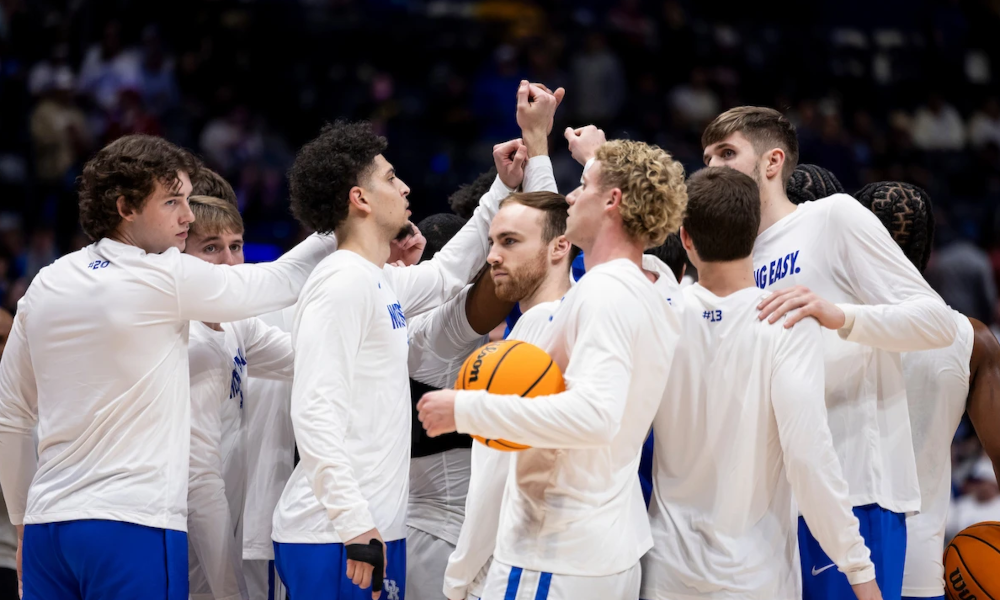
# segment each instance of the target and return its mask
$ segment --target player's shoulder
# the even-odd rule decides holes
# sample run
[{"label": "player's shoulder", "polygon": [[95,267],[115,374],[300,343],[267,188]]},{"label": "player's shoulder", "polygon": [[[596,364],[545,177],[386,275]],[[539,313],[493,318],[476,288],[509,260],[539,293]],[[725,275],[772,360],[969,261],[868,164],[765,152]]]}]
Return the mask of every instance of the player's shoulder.
[{"label": "player's shoulder", "polygon": [[844,193],[838,193],[809,203],[826,215],[828,220],[845,225],[855,225],[859,222],[866,222],[873,219],[877,220],[872,213],[851,195]]},{"label": "player's shoulder", "polygon": [[382,284],[380,275],[381,271],[371,263],[362,257],[352,252],[346,251],[336,251],[323,259],[315,268],[310,276],[307,288],[318,288],[328,291],[352,291],[359,295],[364,295],[370,288],[377,288]]}]

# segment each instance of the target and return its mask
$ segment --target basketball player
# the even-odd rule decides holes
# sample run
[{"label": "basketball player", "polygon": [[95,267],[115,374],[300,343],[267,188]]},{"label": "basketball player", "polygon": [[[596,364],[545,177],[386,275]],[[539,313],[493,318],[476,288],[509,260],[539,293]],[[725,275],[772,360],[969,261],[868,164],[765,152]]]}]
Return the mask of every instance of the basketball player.
[{"label": "basketball player", "polygon": [[[191,456],[188,498],[188,530],[190,546],[190,592],[192,600],[247,599],[248,593],[243,571],[243,524],[241,518],[245,502],[247,479],[246,444],[257,444],[256,438],[247,439],[244,399],[248,377],[291,381],[293,357],[290,335],[255,318],[224,324],[196,322],[191,324],[189,348],[192,411],[191,422]],[[185,252],[213,264],[243,265],[243,221],[234,204],[208,196],[191,196],[189,200],[195,219],[190,228]]]},{"label": "basketball player", "polygon": [[192,196],[206,196],[221,199],[238,209],[238,199],[231,185],[221,175],[210,169],[203,166],[192,178]]},{"label": "basketball player", "polygon": [[[532,343],[539,342],[538,335],[543,332],[559,302],[571,288],[569,273],[573,252],[565,236],[568,204],[563,196],[550,191],[511,195],[501,203],[501,208],[491,225],[490,236],[491,248],[488,260],[497,300],[519,304],[523,312],[508,337]],[[444,574],[444,595],[453,600],[480,597],[496,541],[503,492],[512,455],[476,443],[471,448],[472,465],[465,505],[465,519]],[[455,433],[431,439],[443,439]],[[437,594],[442,592],[439,579]]]},{"label": "basketball player", "polygon": [[680,238],[699,274],[699,282],[685,289],[677,300],[684,334],[667,380],[667,388],[653,424],[655,443],[654,493],[649,512],[655,545],[643,559],[642,599],[655,600],[674,598],[798,598],[801,587],[797,555],[796,501],[841,571],[845,572],[860,599],[879,599],[874,569],[851,507],[827,423],[823,391],[822,343],[819,324],[811,318],[790,329],[758,320],[757,308],[762,292],[755,286],[751,253],[760,219],[759,191],[751,178],[730,168],[702,169],[687,180],[689,199]]},{"label": "basketball player", "polygon": [[[0,600],[19,600],[19,579],[18,575],[19,567],[17,558],[18,538],[17,529],[11,524],[3,497],[0,493]],[[13,316],[6,310],[0,308],[0,357],[1,357],[13,323]]]},{"label": "basketball player", "polygon": [[[416,317],[409,322],[409,364],[411,396],[413,400],[412,439],[410,471],[410,499],[407,520],[407,593],[410,600],[439,599],[449,558],[455,550],[464,521],[470,477],[471,437],[455,433],[430,439],[417,420],[416,403],[428,391],[453,387],[462,364],[471,353],[487,342],[484,336],[505,320],[512,310],[514,302],[497,296],[492,277],[483,272],[476,283],[445,304],[428,313]],[[522,110],[518,116],[523,126],[522,139],[532,159],[525,167],[524,191],[530,196],[544,195],[558,197],[561,202],[556,208],[562,212],[562,233],[565,229],[565,199],[555,194],[556,184],[548,154],[548,123],[526,120]],[[438,250],[450,237],[448,230],[463,222],[456,215],[441,214],[429,217],[421,222],[421,229],[428,231],[428,249]]]},{"label": "basketball player", "polygon": [[[291,171],[292,209],[301,222],[317,231],[336,232],[342,248],[319,266],[302,293],[293,328],[297,375],[293,384],[292,416],[300,459],[274,513],[275,564],[292,598],[355,598],[369,596],[379,598],[384,574],[388,598],[405,597],[405,511],[407,499],[410,404],[407,371],[407,318],[442,304],[460,291],[477,274],[486,258],[488,227],[501,199],[522,183],[528,152],[520,139],[500,145],[493,151],[500,175],[468,224],[431,260],[408,268],[382,267],[389,255],[389,244],[407,221],[407,188],[382,154],[387,144],[366,124],[337,124],[325,127],[320,136],[302,149]],[[517,94],[518,109],[527,111],[549,124],[558,102],[553,95],[522,81]]]},{"label": "basketball player", "polygon": [[[118,139],[101,150],[83,169],[80,198],[81,225],[95,243],[59,259],[36,276],[21,301],[0,370],[0,479],[12,522],[24,527],[23,576],[24,598],[188,598],[186,516],[190,429],[190,393],[187,346],[189,321],[227,322],[291,305],[313,267],[334,248],[333,240],[315,235],[272,265],[219,266],[181,254],[193,217],[187,201],[191,187],[189,176],[200,168],[191,154],[159,138],[135,135]],[[33,430],[38,425],[37,463]]]},{"label": "basketball player", "polygon": [[442,391],[426,394],[419,404],[421,422],[432,436],[457,431],[534,446],[513,456],[510,483],[506,486],[495,554],[482,597],[491,600],[515,596],[545,598],[636,598],[640,582],[639,558],[652,544],[637,474],[640,450],[663,391],[679,328],[675,314],[641,269],[644,248],[661,244],[669,232],[677,229],[686,199],[682,167],[661,149],[636,142],[618,140],[601,145],[579,188],[568,197],[567,240],[584,251],[589,272],[566,295],[536,340],[564,371],[568,390],[541,400],[511,396],[495,396],[483,391]]},{"label": "basketball player", "polygon": [[[796,206],[788,200],[785,187],[799,157],[795,128],[783,115],[769,108],[738,107],[718,116],[703,132],[704,162],[710,166],[729,166],[754,178],[760,190],[761,224],[753,254],[757,287],[774,292],[760,303],[761,317],[772,323],[791,310],[785,328],[810,315],[823,326],[826,397],[831,432],[865,541],[871,550],[879,587],[886,599],[900,599],[905,549],[905,513],[920,510],[920,500],[899,351],[945,347],[954,341],[957,327],[946,305],[925,282],[874,217],[849,196],[841,194]],[[850,597],[849,580],[823,551],[805,522],[799,522],[804,596],[807,600]]]},{"label": "basketball player", "polygon": [[[988,327],[982,323],[953,311],[959,332],[954,344],[946,348],[901,354],[922,502],[920,513],[907,517],[907,541],[903,591],[904,598],[931,598],[943,600],[945,593],[945,573],[942,561],[948,510],[951,497],[951,460],[950,445],[963,414],[967,411],[986,452],[995,467],[1000,464],[1000,430],[996,424],[1000,407],[994,391],[1000,388],[1000,345]],[[858,201],[876,215],[913,265],[923,272],[929,259],[934,226],[932,206],[926,192],[907,183],[884,182],[867,186],[857,193]]]}]

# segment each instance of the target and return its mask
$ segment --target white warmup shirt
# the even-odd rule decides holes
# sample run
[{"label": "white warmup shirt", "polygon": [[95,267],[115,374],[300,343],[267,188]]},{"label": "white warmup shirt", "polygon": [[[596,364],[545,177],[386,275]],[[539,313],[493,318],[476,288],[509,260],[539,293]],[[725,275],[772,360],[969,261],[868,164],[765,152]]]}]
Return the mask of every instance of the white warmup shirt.
[{"label": "white warmup shirt", "polygon": [[[249,389],[245,390],[244,421],[246,428],[247,450],[246,454],[247,476],[246,495],[243,513],[243,560],[274,560],[271,536],[273,515],[282,492],[294,468],[294,453],[295,443],[290,414],[292,380],[257,379],[251,375]],[[290,334],[296,306],[292,305],[286,309],[260,316],[260,321]]]},{"label": "white warmup shirt", "polygon": [[0,494],[0,568],[11,569],[16,569],[17,532],[16,529],[10,522],[2,494]]},{"label": "white warmup shirt", "polygon": [[954,344],[947,348],[927,351],[904,353],[902,359],[922,502],[920,513],[906,518],[907,538],[903,585],[903,597],[938,597],[944,595],[944,567],[942,562],[949,505],[951,501],[951,442],[965,411],[970,390],[970,364],[974,342],[974,330],[968,318],[953,310],[959,333]]},{"label": "white warmup shirt", "polygon": [[792,491],[818,541],[853,584],[874,579],[874,569],[848,500],[848,491],[830,436],[823,394],[822,344],[819,322],[808,318],[785,330],[783,320],[772,325],[758,319],[757,306],[764,294],[758,288],[748,288],[721,298],[697,284],[685,288],[678,301],[683,333],[654,424],[653,494],[649,511],[655,546],[642,560],[642,598],[650,600],[705,597],[731,599],[801,599],[801,578],[797,547],[797,513]]},{"label": "white warmup shirt", "polygon": [[[479,443],[474,443],[472,449],[472,468],[465,508],[465,519],[453,553],[449,560],[445,575],[443,592],[446,597],[453,600],[464,600],[469,593],[481,597],[491,557],[495,548],[505,486],[508,479],[512,453],[495,450]],[[552,326],[551,317],[562,302],[558,300],[538,304],[522,314],[506,339],[519,340],[538,345],[544,343]]]},{"label": "white warmup shirt", "polygon": [[542,400],[492,395],[482,391],[458,391],[455,409],[457,431],[526,444],[534,448],[514,454],[510,483],[506,486],[495,554],[497,561],[535,571],[584,576],[608,576],[631,569],[653,544],[637,473],[640,451],[661,398],[680,328],[675,314],[637,265],[621,258],[595,267],[567,294],[538,346],[546,349],[563,371],[568,390]]},{"label": "white warmup shirt", "polygon": [[[313,267],[336,247],[333,237],[314,235],[272,264],[216,266],[171,248],[158,256],[107,238],[61,258],[39,272],[22,298],[0,367],[0,479],[12,522],[29,524],[88,519],[113,520],[160,528],[186,531],[190,427],[190,387],[188,365],[188,334],[190,321],[229,322],[293,304]],[[37,472],[33,428],[37,425],[38,441]]]},{"label": "white warmup shirt", "polygon": [[957,329],[948,308],[907,259],[876,216],[847,194],[840,194],[804,204],[757,236],[753,254],[757,286],[772,291],[800,284],[843,309],[853,326],[837,331],[823,330],[827,409],[832,436],[850,491],[852,506],[875,504],[899,514],[920,510],[920,498],[899,352],[945,347],[953,343]]},{"label": "white warmup shirt", "polygon": [[242,571],[242,518],[246,486],[246,433],[244,423],[244,398],[248,375],[291,381],[294,355],[289,334],[268,326],[259,319],[253,318],[222,325],[223,331],[217,331],[200,322],[191,323],[189,354],[192,411],[191,420],[191,454],[188,499],[188,537],[191,550],[190,559],[191,596],[226,600],[246,597],[246,586]]},{"label": "white warmup shirt", "polygon": [[[408,322],[409,343],[408,366],[410,378],[434,389],[453,388],[465,358],[487,342],[489,337],[478,333],[469,324],[465,308],[471,288],[470,284],[456,297],[432,311],[419,315]],[[467,448],[454,448],[443,452],[411,458],[409,478],[410,486],[407,525],[444,540],[453,545],[457,543],[465,514],[464,510],[469,481],[470,453]]]},{"label": "white warmup shirt", "polygon": [[[300,460],[283,493],[274,516],[273,539],[280,543],[342,543],[376,527],[386,542],[405,538],[411,423],[411,403],[407,365],[407,319],[440,305],[459,293],[486,262],[489,226],[501,200],[511,192],[497,179],[470,220],[432,260],[404,268],[376,266],[355,253],[341,250],[320,263],[304,288],[299,302],[292,333],[296,352],[296,376],[293,384],[292,414]],[[545,156],[530,160],[549,162]]]}]

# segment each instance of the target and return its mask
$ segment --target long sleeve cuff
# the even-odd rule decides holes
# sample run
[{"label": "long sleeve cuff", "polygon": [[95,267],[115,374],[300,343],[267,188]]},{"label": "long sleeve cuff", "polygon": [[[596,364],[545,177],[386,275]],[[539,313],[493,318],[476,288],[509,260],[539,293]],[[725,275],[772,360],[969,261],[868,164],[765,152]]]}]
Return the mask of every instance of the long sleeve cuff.
[{"label": "long sleeve cuff", "polygon": [[468,391],[457,391],[454,408],[456,428],[458,433],[469,434],[472,425],[471,420],[471,411],[477,395],[480,392]]},{"label": "long sleeve cuff", "polygon": [[845,322],[844,326],[838,329],[838,333],[843,340],[852,341],[851,336],[853,332],[857,316],[857,306],[852,304],[837,304],[835,305],[845,313]]},{"label": "long sleeve cuff", "polygon": [[876,578],[874,565],[873,564],[861,570],[845,573],[845,574],[851,586],[869,582]]},{"label": "long sleeve cuff", "polygon": [[350,540],[355,538],[370,530],[375,529],[375,524],[367,507],[358,507],[340,515],[335,521],[334,524],[337,534],[345,544]]}]

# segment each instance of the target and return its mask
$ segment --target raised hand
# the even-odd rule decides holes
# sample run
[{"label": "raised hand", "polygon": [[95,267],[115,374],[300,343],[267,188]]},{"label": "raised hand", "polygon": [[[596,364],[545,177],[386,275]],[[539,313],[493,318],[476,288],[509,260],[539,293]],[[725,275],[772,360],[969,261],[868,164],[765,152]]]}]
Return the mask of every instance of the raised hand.
[{"label": "raised hand", "polygon": [[494,162],[501,180],[508,188],[515,189],[521,186],[524,176],[524,167],[528,157],[528,149],[520,138],[494,146],[493,151]]},{"label": "raised hand", "polygon": [[567,140],[569,144],[569,149],[574,159],[581,164],[584,165],[595,156],[597,149],[606,142],[605,132],[593,125],[589,125],[582,128],[575,129],[567,127],[564,132],[564,136]]},{"label": "raised hand", "polygon": [[528,149],[528,157],[548,154],[547,139],[552,130],[555,112],[565,95],[565,89],[559,88],[553,94],[546,86],[522,81],[517,91],[517,121],[522,130],[522,138]]}]

